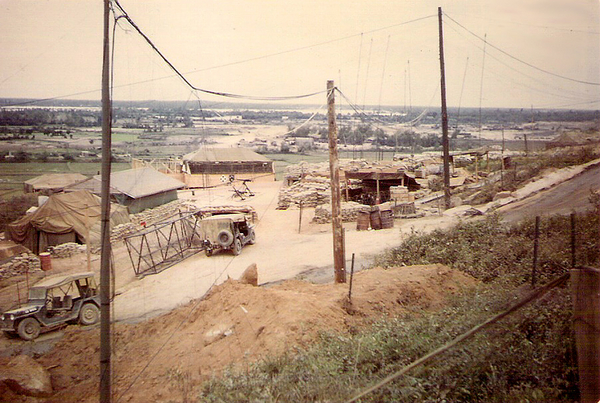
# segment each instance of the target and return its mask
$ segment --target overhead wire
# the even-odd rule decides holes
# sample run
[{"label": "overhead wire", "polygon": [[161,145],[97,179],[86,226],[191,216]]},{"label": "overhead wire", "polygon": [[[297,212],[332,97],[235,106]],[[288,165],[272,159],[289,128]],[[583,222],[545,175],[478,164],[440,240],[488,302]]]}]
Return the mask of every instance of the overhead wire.
[{"label": "overhead wire", "polygon": [[487,43],[487,45],[495,49],[503,54],[508,57],[516,61],[529,67],[549,75],[565,80],[582,84],[600,86],[600,83],[577,79],[558,74],[542,68],[537,66],[511,54],[507,52],[483,38],[476,34],[472,31],[454,19],[446,13],[443,14],[451,21],[458,26],[463,29],[476,38]]},{"label": "overhead wire", "polygon": [[[530,75],[508,64],[497,57],[482,46],[473,43],[472,45],[478,49],[484,51],[486,55],[507,68],[541,85],[545,89],[538,89],[519,81],[513,81],[523,87],[531,89],[538,92],[553,96],[571,99],[580,99],[586,95],[569,90],[557,87],[554,87],[555,90],[560,92],[561,94],[549,92],[547,88],[552,86],[552,84],[547,83],[536,77]],[[465,36],[452,25],[447,25],[450,29],[470,42]],[[563,93],[571,94],[573,96],[567,96]],[[488,67],[487,72],[491,71]]]},{"label": "overhead wire", "polygon": [[[357,34],[353,34],[338,38],[309,45],[272,53],[247,59],[237,61],[185,72],[182,74],[192,74],[245,63],[277,56],[300,51],[326,45],[356,37],[360,35],[378,32],[414,23],[432,18],[437,17],[437,13],[429,15],[374,29]],[[95,89],[39,99],[34,99],[22,101],[0,106],[0,108],[5,107],[22,106],[62,99],[101,92],[101,89]],[[164,76],[125,84],[115,85],[114,88],[119,88],[143,84],[156,81],[172,78],[174,76]],[[247,97],[244,99],[263,100],[267,101],[272,100],[283,100],[276,97]],[[308,96],[321,94],[326,91],[321,91],[314,94],[304,94]],[[120,4],[116,3],[122,13],[126,14]],[[294,99],[284,97],[284,99]]]},{"label": "overhead wire", "polygon": [[122,17],[126,19],[129,23],[148,44],[155,52],[169,67],[187,86],[194,90],[208,94],[225,97],[239,99],[273,101],[299,99],[310,97],[326,92],[324,91],[319,91],[305,94],[286,96],[267,97],[243,95],[219,91],[215,91],[202,88],[196,86],[191,83],[157,47],[152,41],[139,27],[127,13],[117,0],[113,0],[122,13]]},{"label": "overhead wire", "polygon": [[326,105],[327,104],[322,104],[312,115],[301,124],[293,129],[283,134],[283,136],[290,134],[296,131],[307,124],[314,119],[314,118]]}]

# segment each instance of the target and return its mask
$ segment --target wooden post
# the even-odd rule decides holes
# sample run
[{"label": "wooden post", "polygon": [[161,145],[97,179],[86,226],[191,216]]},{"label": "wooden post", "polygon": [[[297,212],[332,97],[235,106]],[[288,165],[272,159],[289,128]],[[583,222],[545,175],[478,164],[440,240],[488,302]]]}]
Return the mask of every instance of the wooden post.
[{"label": "wooden post", "polygon": [[102,86],[102,165],[101,188],[101,253],[100,286],[100,372],[99,399],[100,403],[108,403],[112,402],[111,343],[110,315],[111,309],[111,293],[110,288],[111,284],[110,259],[111,254],[110,235],[110,199],[111,147],[111,140],[112,109],[110,95],[110,54],[109,41],[111,4],[109,0],[104,0],[103,29],[104,36],[103,45]]},{"label": "wooden post", "polygon": [[350,201],[349,194],[349,189],[350,181],[347,179],[345,182],[345,188],[346,198],[346,202],[348,202]]},{"label": "wooden post", "polygon": [[20,290],[19,283],[17,280],[16,286],[17,290],[18,302],[19,308],[21,305]]},{"label": "wooden post", "polygon": [[532,275],[531,284],[532,288],[535,287],[536,277],[537,262],[538,258],[539,235],[540,216],[536,216],[535,221],[534,239],[533,262]]},{"label": "wooden post", "polygon": [[335,283],[346,283],[345,268],[342,226],[341,207],[341,196],[339,178],[339,166],[337,146],[337,132],[335,112],[335,90],[333,80],[328,80],[327,85],[328,119],[329,141],[329,163],[330,167],[332,200],[331,198],[332,214],[333,246]]},{"label": "wooden post", "polygon": [[504,128],[502,125],[502,140],[501,159],[501,189],[504,190],[504,173],[505,165],[504,161],[505,141],[504,132]]},{"label": "wooden post", "polygon": [[376,173],[376,197],[375,204],[377,204],[377,205],[381,203],[380,192],[380,173],[378,170]]},{"label": "wooden post", "polygon": [[600,269],[585,267],[571,269],[571,281],[573,305],[573,319],[577,351],[577,356],[579,372],[581,403],[597,403],[600,399],[600,279]]},{"label": "wooden post", "polygon": [[299,206],[299,218],[298,229],[298,233],[301,233],[302,214],[303,210],[303,205],[302,201],[300,201]]},{"label": "wooden post", "polygon": [[445,208],[450,209],[451,205],[449,161],[449,149],[448,126],[448,116],[446,102],[445,66],[444,65],[443,35],[442,16],[442,8],[438,6],[439,36],[440,71],[441,83],[441,109],[442,131],[443,153],[444,185],[444,194]]},{"label": "wooden post", "polygon": [[576,236],[575,227],[576,219],[575,212],[574,212],[570,214],[571,234],[571,267],[574,268],[576,264]]},{"label": "wooden post", "polygon": [[354,265],[355,257],[355,253],[352,253],[351,264],[351,268],[350,279],[349,288],[348,301],[351,302],[351,298],[353,279]]}]

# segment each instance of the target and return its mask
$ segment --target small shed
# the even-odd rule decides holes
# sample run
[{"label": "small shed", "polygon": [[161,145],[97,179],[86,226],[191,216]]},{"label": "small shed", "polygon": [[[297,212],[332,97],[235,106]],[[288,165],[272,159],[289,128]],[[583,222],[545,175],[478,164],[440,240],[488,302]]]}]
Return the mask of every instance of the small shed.
[{"label": "small shed", "polygon": [[61,192],[68,187],[87,180],[87,177],[79,173],[55,173],[51,174],[45,174],[28,180],[24,182],[24,193],[31,193],[38,192],[45,195],[49,195]]},{"label": "small shed", "polygon": [[420,186],[417,182],[414,177],[406,173],[403,169],[391,168],[374,168],[372,169],[362,169],[343,172],[347,181],[354,182],[358,182],[361,184],[357,186],[352,185],[348,186],[348,195],[350,200],[357,201],[363,204],[371,205],[381,203],[390,200],[390,187],[395,186],[401,186],[406,187],[410,191],[420,190]]},{"label": "small shed", "polygon": [[184,169],[188,174],[186,181],[190,187],[204,187],[213,186],[219,184],[222,176],[228,177],[232,175],[238,179],[265,180],[274,180],[274,170],[273,161],[268,158],[248,148],[203,148],[195,152],[185,155],[183,158]]}]

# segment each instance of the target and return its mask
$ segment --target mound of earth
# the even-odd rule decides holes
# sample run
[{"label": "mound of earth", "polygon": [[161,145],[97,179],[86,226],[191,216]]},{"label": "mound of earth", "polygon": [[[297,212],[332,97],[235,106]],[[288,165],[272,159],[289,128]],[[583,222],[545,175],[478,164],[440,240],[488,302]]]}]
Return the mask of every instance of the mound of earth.
[{"label": "mound of earth", "polygon": [[[253,362],[287,351],[309,346],[320,331],[351,332],[383,316],[394,317],[414,308],[435,309],[442,306],[446,297],[474,285],[477,280],[441,265],[429,265],[385,269],[377,268],[356,273],[353,280],[352,303],[348,302],[348,284],[314,284],[293,280],[269,288],[253,286],[230,280],[214,288],[204,299],[194,301],[167,314],[138,324],[115,324],[113,334],[113,391],[116,399],[128,402],[165,401],[180,401],[186,396],[196,396],[201,382],[220,373],[231,364],[243,369]],[[65,335],[51,351],[37,360],[45,367],[49,368],[55,393],[48,401],[76,402],[97,400],[99,364],[99,328],[89,329],[71,326],[65,329]]]}]

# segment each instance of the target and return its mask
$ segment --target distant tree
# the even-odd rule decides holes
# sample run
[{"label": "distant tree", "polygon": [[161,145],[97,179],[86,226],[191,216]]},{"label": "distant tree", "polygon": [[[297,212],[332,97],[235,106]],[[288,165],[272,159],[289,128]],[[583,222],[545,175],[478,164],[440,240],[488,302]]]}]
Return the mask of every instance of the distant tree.
[{"label": "distant tree", "polygon": [[30,157],[29,153],[28,153],[24,151],[20,151],[15,154],[15,162],[25,162],[29,161]]}]

